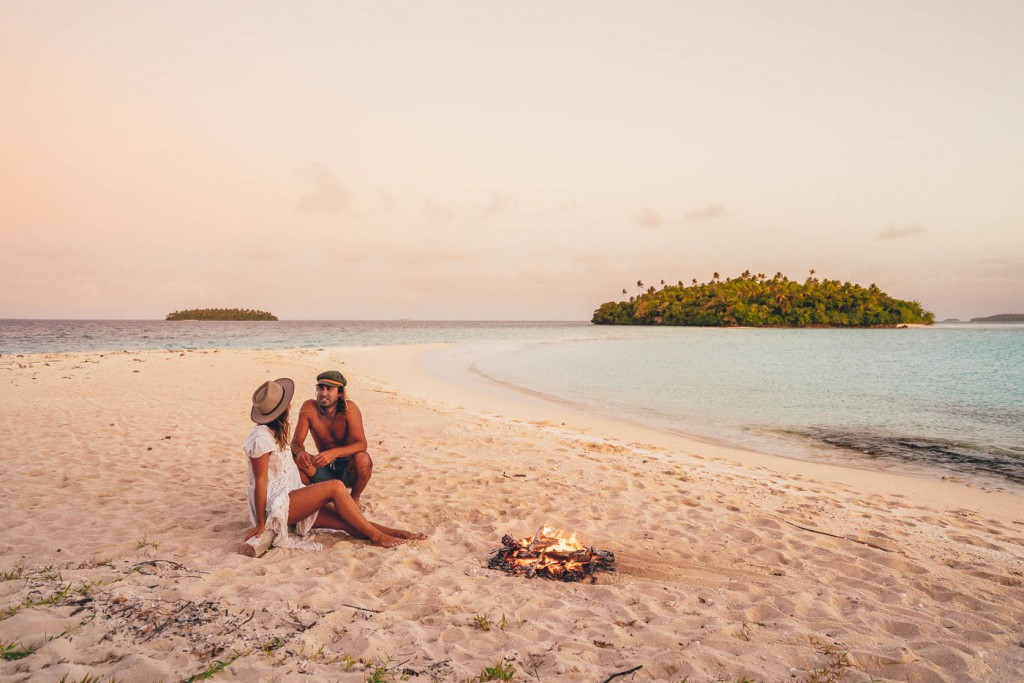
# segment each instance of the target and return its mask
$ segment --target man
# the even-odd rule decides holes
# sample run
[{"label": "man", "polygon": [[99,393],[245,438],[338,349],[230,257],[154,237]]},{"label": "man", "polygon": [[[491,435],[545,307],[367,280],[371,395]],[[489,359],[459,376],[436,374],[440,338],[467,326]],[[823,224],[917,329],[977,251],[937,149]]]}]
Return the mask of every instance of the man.
[{"label": "man", "polygon": [[[360,411],[355,403],[345,398],[346,378],[335,369],[318,374],[314,400],[305,400],[300,409],[291,445],[291,452],[306,484],[338,479],[350,489],[353,500],[359,507],[360,497],[372,474],[373,463],[367,452],[367,443]],[[303,444],[309,432],[319,452],[314,456],[307,453]]]}]

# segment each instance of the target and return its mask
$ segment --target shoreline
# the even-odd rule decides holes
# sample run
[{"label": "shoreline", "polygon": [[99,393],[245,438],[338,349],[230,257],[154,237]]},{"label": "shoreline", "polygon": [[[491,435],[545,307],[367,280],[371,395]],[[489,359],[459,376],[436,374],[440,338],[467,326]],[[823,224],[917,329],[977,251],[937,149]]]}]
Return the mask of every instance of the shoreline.
[{"label": "shoreline", "polygon": [[[1024,496],[1024,483],[1009,476],[980,470],[975,467],[960,468],[944,463],[917,460],[900,455],[877,456],[854,448],[845,448],[799,433],[784,441],[776,435],[747,431],[751,443],[743,444],[724,436],[703,434],[672,427],[642,416],[632,415],[617,417],[597,406],[592,406],[559,397],[515,383],[492,377],[472,366],[459,372],[451,361],[425,363],[425,357],[450,348],[454,344],[441,344],[424,350],[418,354],[419,365],[430,375],[443,382],[463,387],[472,394],[503,394],[514,402],[538,403],[556,412],[565,411],[578,416],[597,417],[613,425],[635,425],[650,432],[676,436],[686,443],[735,451],[828,465],[846,469],[890,472],[897,475],[959,482],[988,491],[1006,491]],[[609,427],[606,433],[614,431]]]},{"label": "shoreline", "polygon": [[386,362],[369,361],[373,376],[384,380],[398,390],[424,398],[441,396],[450,406],[464,409],[471,405],[479,413],[555,429],[559,426],[589,434],[594,438],[620,444],[649,445],[686,456],[703,456],[729,463],[771,469],[793,475],[810,476],[888,494],[910,490],[937,504],[959,499],[990,514],[1000,514],[1018,504],[1024,505],[1024,487],[1016,487],[1009,481],[987,481],[980,474],[976,481],[963,482],[951,473],[945,480],[939,477],[940,468],[924,465],[872,470],[867,462],[857,467],[855,455],[848,462],[836,463],[773,454],[705,437],[585,412],[580,406],[474,373],[479,380],[474,383],[467,373],[463,378],[441,377],[423,367],[421,359],[425,354],[445,349],[449,344],[387,346]]},{"label": "shoreline", "polygon": [[[1019,627],[1024,621],[1024,534],[1018,495],[945,482],[797,461],[688,440],[683,437],[447,383],[418,366],[420,353],[440,345],[300,349],[89,352],[0,357],[0,401],[9,411],[0,433],[14,447],[4,452],[0,511],[7,522],[0,538],[0,642],[24,654],[0,662],[0,677],[10,680],[178,680],[224,667],[216,678],[363,681],[376,670],[426,681],[466,680],[501,662],[516,669],[515,680],[600,680],[639,665],[634,681],[807,681],[829,666],[853,682],[1015,680],[1024,675]],[[429,533],[431,538],[386,551],[338,533],[319,533],[320,553],[273,549],[257,560],[236,552],[246,532],[244,440],[251,392],[263,380],[288,375],[298,384],[293,410],[310,395],[318,371],[341,369],[364,416],[375,472],[362,502],[373,521]],[[511,576],[485,567],[505,533],[524,537],[543,524],[575,530],[584,543],[615,553],[618,571],[576,585]]]}]

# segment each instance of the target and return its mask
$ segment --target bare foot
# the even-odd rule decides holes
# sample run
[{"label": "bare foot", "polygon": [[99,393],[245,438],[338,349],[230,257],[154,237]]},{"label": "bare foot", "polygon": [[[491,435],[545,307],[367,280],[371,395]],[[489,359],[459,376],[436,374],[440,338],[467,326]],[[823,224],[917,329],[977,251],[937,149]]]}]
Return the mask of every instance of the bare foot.
[{"label": "bare foot", "polygon": [[427,534],[422,533],[396,529],[393,535],[398,538],[413,540],[424,540],[428,538]]},{"label": "bare foot", "polygon": [[361,511],[362,509],[360,498],[356,497],[353,497],[353,501],[358,509]]},{"label": "bare foot", "polygon": [[380,533],[380,536],[376,539],[370,539],[372,544],[379,547],[390,548],[406,543],[406,539],[398,538]]}]

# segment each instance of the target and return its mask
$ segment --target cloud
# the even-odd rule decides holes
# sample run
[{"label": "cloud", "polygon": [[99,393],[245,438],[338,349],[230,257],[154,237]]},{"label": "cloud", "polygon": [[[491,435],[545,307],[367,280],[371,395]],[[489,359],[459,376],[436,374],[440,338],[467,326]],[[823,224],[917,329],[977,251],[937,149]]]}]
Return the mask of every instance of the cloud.
[{"label": "cloud", "polygon": [[440,203],[429,199],[424,202],[423,209],[423,216],[428,222],[437,223],[451,223],[462,222],[475,224],[485,222],[500,216],[517,214],[515,201],[501,194],[494,194],[487,201],[479,203],[464,203],[454,202]]},{"label": "cloud", "polygon": [[644,207],[635,214],[634,219],[635,223],[644,228],[659,228],[665,224],[663,217],[656,211],[648,207]]},{"label": "cloud", "polygon": [[720,204],[714,204],[696,209],[685,213],[682,217],[682,222],[687,222],[712,219],[728,215],[728,212],[724,206]]},{"label": "cloud", "polygon": [[[689,222],[712,219],[728,215],[726,208],[720,204],[712,204],[684,213],[676,223],[681,225]],[[646,228],[659,228],[668,224],[661,214],[649,207],[644,207],[635,214],[634,220],[637,225]]]},{"label": "cloud", "polygon": [[898,239],[926,233],[926,229],[917,225],[908,225],[904,226],[890,225],[878,234],[876,240],[883,240]]},{"label": "cloud", "polygon": [[388,266],[408,270],[415,273],[418,269],[422,270],[434,267],[450,267],[454,264],[471,264],[486,259],[486,253],[462,242],[438,242],[424,239],[409,238],[400,240],[381,243],[376,250],[385,256],[376,259]]},{"label": "cloud", "polygon": [[322,164],[316,164],[303,171],[304,179],[313,186],[310,191],[300,197],[296,203],[296,208],[307,213],[330,214],[349,213],[355,212],[352,205],[352,194],[341,184],[330,170]]}]

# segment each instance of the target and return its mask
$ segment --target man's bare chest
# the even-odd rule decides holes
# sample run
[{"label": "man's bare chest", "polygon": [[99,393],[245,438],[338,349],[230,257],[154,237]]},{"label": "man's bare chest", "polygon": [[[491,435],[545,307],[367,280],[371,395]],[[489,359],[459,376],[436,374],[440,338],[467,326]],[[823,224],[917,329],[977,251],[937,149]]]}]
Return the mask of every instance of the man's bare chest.
[{"label": "man's bare chest", "polygon": [[317,415],[316,419],[311,422],[311,430],[316,439],[331,446],[343,443],[348,434],[348,422],[346,416],[342,414],[338,414],[331,416]]}]

